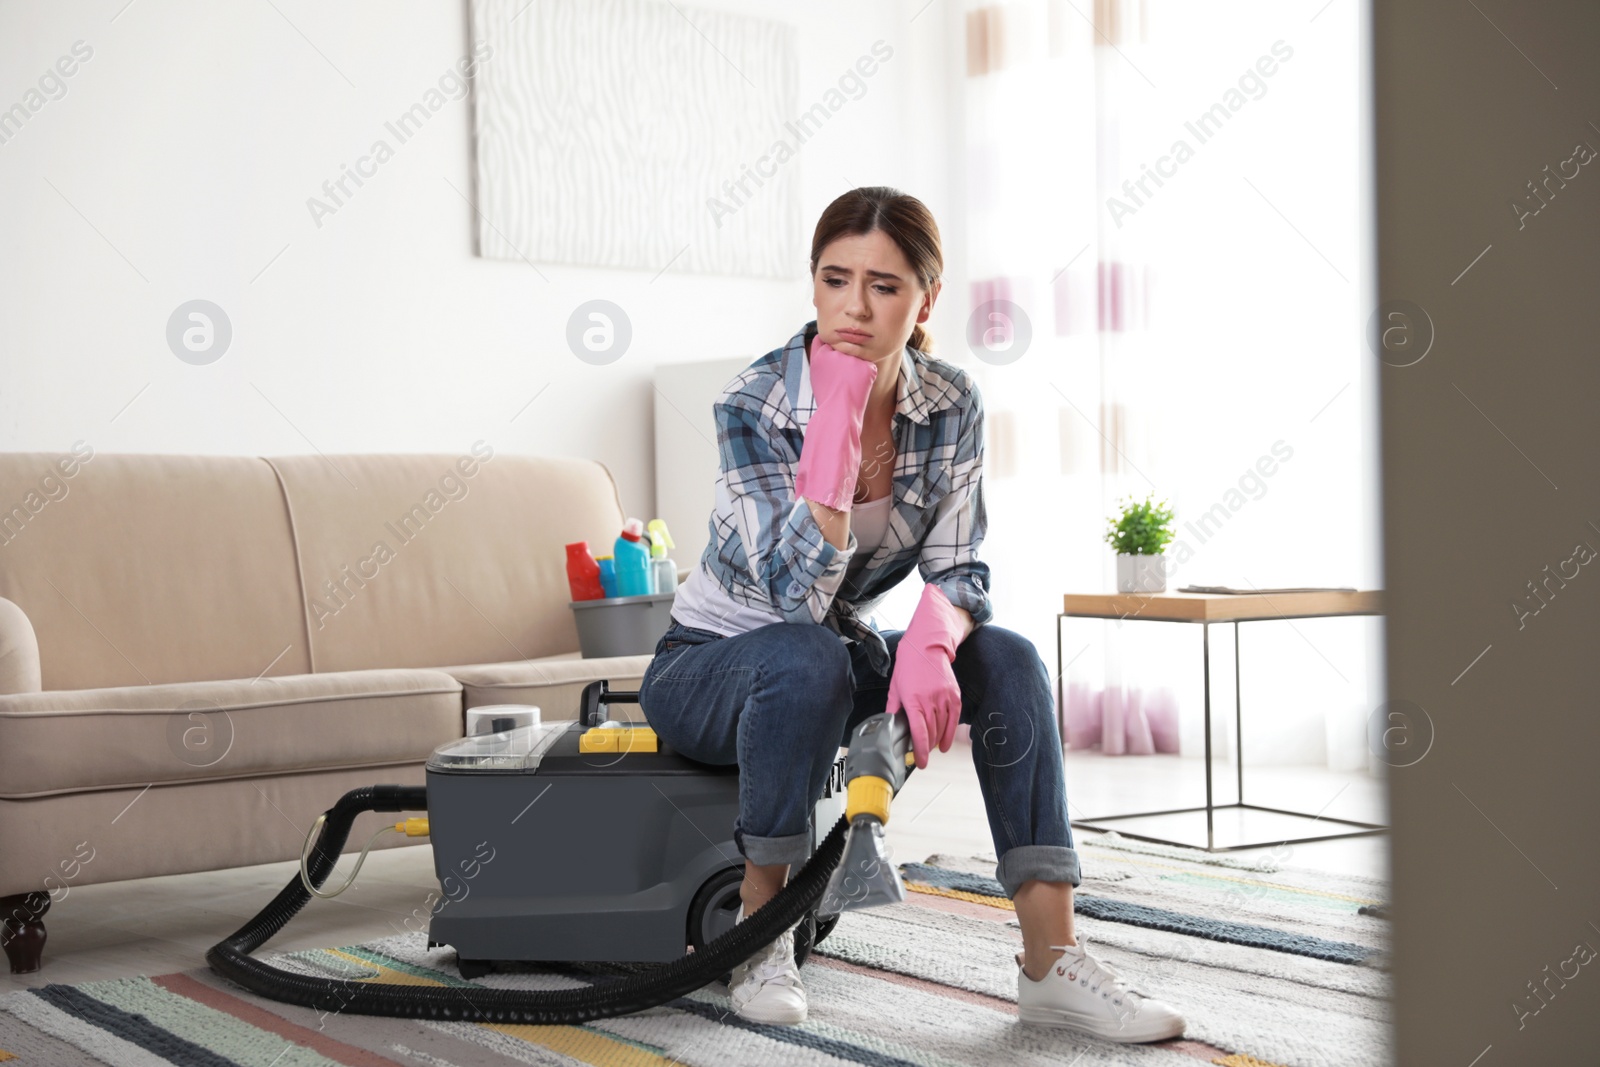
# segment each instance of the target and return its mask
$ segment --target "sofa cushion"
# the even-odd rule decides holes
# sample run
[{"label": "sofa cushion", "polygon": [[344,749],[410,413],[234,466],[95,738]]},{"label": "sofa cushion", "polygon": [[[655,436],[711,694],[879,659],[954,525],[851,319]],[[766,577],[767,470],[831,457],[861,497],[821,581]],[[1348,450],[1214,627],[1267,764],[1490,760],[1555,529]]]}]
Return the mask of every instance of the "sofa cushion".
[{"label": "sofa cushion", "polygon": [[[41,891],[60,901],[77,888],[93,884],[297,859],[311,824],[351,789],[374,784],[424,785],[426,772],[420,762],[349,769],[299,772],[260,778],[200,781],[0,801],[0,835],[6,862],[0,864],[0,895]],[[243,875],[146,883],[122,899],[148,900],[152,909],[183,903],[244,916],[252,914],[282,886],[288,872],[268,868]],[[364,812],[357,817],[343,851],[357,852],[381,825],[399,820],[395,814]],[[58,918],[94,922],[96,908],[85,901],[75,914],[65,908],[46,917],[47,927]],[[373,849],[416,846],[418,840],[391,832],[377,837]],[[404,925],[419,932],[426,929],[428,909],[422,906]],[[329,881],[340,882],[352,866],[353,855]],[[41,1057],[12,1064],[60,1062]],[[193,945],[197,963],[205,944]],[[371,875],[363,872],[356,889]],[[266,1056],[245,1062],[267,1063]]]},{"label": "sofa cushion", "polygon": [[[440,668],[463,684],[465,708],[496,704],[526,704],[538,706],[545,721],[578,719],[583,690],[595,680],[605,679],[611,689],[636,691],[653,656],[649,655],[584,658],[577,651],[533,659]],[[642,714],[636,710],[619,715],[620,719],[640,719]]]},{"label": "sofa cushion", "polygon": [[605,466],[591,460],[518,455],[478,443],[462,454],[307,455],[270,458],[283,483],[299,554],[315,672],[535,659],[579,649],[566,572],[566,543],[587,540],[596,554],[607,553],[624,520],[615,485]]},{"label": "sofa cushion", "polygon": [[312,671],[293,539],[283,496],[272,468],[260,457],[100,454],[85,446],[70,454],[0,453],[0,595],[23,608],[37,636],[44,690],[67,690],[300,674]]},{"label": "sofa cushion", "polygon": [[396,669],[229,681],[126,687],[0,696],[0,798],[15,799],[73,792],[424,760],[436,746],[462,736],[462,686],[446,672]]}]

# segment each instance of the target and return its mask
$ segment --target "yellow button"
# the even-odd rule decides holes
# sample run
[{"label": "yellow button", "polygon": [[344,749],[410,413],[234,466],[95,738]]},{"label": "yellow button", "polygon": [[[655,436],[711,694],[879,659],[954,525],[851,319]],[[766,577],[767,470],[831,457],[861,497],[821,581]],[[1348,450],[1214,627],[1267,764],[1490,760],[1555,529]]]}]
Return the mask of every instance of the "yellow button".
[{"label": "yellow button", "polygon": [[598,728],[592,728],[580,735],[579,744],[580,752],[617,752],[617,739],[615,730]]},{"label": "yellow button", "polygon": [[589,729],[579,737],[580,752],[659,752],[658,739],[652,727],[638,727],[595,727]]},{"label": "yellow button", "polygon": [[658,752],[658,738],[651,727],[636,727],[626,731],[618,738],[618,752]]}]

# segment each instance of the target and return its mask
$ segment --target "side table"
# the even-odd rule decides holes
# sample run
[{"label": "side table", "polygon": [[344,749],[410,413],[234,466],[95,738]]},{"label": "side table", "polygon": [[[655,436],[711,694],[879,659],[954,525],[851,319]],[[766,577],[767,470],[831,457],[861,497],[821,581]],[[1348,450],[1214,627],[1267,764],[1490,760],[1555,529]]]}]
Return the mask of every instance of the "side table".
[{"label": "side table", "polygon": [[[1243,801],[1242,702],[1240,682],[1239,629],[1240,622],[1382,614],[1381,591],[1237,594],[1208,594],[1165,592],[1157,594],[1065,594],[1056,629],[1058,732],[1065,743],[1064,674],[1061,621],[1069,617],[1201,624],[1203,645],[1206,803],[1202,806],[1095,816],[1071,821],[1071,825],[1096,832],[1117,829],[1124,837],[1185,847],[1201,848],[1186,841],[1134,833],[1101,824],[1115,820],[1204,811],[1206,815],[1206,852],[1223,852],[1289,842],[1306,842],[1384,833],[1386,826],[1248,803]],[[1213,798],[1211,688],[1209,627],[1215,623],[1233,623],[1234,632],[1236,802],[1216,805]],[[1219,846],[1215,843],[1214,812],[1234,807],[1271,812],[1303,820],[1338,823],[1358,828],[1313,836]]]}]

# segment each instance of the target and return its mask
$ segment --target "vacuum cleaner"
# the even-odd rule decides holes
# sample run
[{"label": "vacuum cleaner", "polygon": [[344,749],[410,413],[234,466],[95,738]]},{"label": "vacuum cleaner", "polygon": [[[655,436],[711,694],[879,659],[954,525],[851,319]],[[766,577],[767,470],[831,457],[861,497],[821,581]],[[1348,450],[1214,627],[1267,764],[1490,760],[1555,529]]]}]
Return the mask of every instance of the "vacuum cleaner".
[{"label": "vacuum cleaner", "polygon": [[[905,900],[904,885],[887,852],[884,830],[891,804],[915,765],[905,716],[879,713],[856,727],[811,816],[812,857],[770,902],[736,925],[744,863],[732,837],[740,790],[738,767],[702,764],[669,749],[646,724],[611,719],[610,706],[638,702],[638,692],[611,691],[603,679],[585,687],[577,721],[538,722],[537,708],[498,718],[469,715],[468,736],[437,748],[426,763],[426,786],[374,785],[349,791],[312,825],[299,872],[260,913],[206,953],[210,968],[241,987],[270,999],[327,1012],[502,1024],[567,1025],[640,1012],[727,977],[733,968],[793,926],[798,964],[831,932],[843,911]],[[406,985],[303,975],[275,968],[250,956],[315,897],[335,896],[352,883],[376,837],[391,830],[431,838],[441,895],[429,922],[428,947],[455,947],[461,977],[472,980],[509,963],[605,962],[635,964],[632,973],[586,988],[539,991]],[[428,813],[384,826],[367,844],[344,886],[323,891],[357,816],[364,811]]]}]

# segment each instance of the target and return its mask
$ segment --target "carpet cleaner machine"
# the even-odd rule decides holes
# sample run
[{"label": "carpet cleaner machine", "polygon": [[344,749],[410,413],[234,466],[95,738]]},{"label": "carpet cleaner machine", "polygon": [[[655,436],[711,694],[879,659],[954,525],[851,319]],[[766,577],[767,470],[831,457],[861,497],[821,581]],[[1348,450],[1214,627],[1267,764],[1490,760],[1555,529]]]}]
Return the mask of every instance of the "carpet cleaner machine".
[{"label": "carpet cleaner machine", "polygon": [[[467,737],[438,747],[426,763],[426,786],[372,785],[349,791],[311,826],[298,873],[259,914],[206,953],[210,968],[241,987],[271,999],[328,1012],[508,1024],[572,1024],[644,1011],[727,977],[734,967],[793,927],[798,964],[831,932],[843,911],[902,901],[906,891],[887,850],[884,830],[891,802],[914,766],[906,717],[879,713],[855,728],[811,815],[811,858],[770,902],[736,925],[744,863],[732,836],[739,808],[739,768],[702,764],[669,749],[646,724],[615,720],[611,706],[638,702],[638,692],[611,691],[602,679],[584,688],[578,721],[541,721],[537,708],[468,710]],[[419,986],[307,975],[273,967],[251,956],[315,897],[335,897],[352,883],[377,836],[392,831],[430,837],[441,896],[432,909],[427,945],[455,948],[462,978],[473,979],[510,964],[620,963],[631,973],[584,988],[540,990]],[[366,811],[427,813],[386,825],[368,841],[346,882],[335,890],[324,890],[357,816]]]}]

